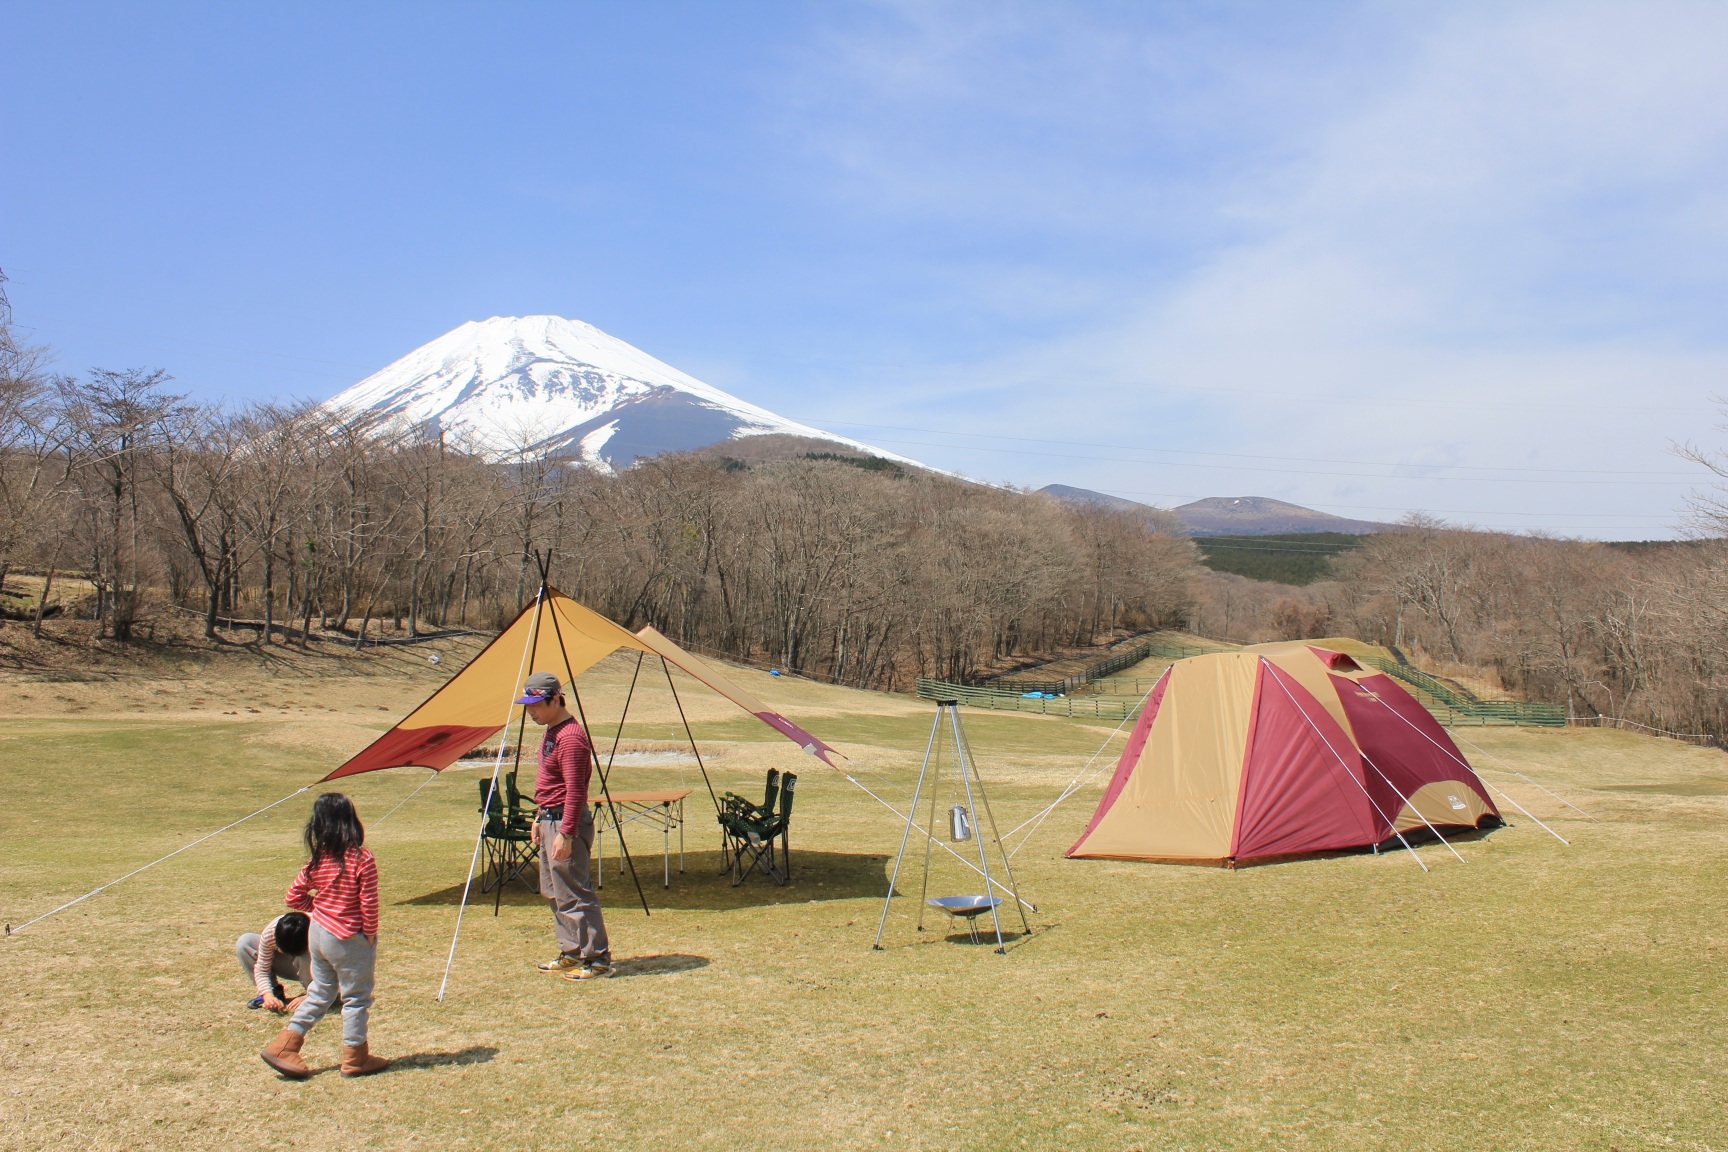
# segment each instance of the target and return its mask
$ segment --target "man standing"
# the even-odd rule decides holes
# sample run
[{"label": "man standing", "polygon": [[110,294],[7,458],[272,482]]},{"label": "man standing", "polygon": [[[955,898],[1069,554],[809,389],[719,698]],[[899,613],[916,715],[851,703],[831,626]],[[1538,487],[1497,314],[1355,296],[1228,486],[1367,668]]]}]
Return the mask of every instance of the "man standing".
[{"label": "man standing", "polygon": [[532,832],[533,843],[540,848],[540,888],[551,904],[561,956],[538,967],[541,971],[558,974],[571,981],[611,977],[614,971],[600,905],[590,879],[590,854],[594,836],[593,816],[589,809],[588,790],[592,767],[590,738],[566,707],[559,680],[546,672],[528,677],[517,703],[526,705],[528,716],[545,729],[540,749],[535,789],[537,813]]}]

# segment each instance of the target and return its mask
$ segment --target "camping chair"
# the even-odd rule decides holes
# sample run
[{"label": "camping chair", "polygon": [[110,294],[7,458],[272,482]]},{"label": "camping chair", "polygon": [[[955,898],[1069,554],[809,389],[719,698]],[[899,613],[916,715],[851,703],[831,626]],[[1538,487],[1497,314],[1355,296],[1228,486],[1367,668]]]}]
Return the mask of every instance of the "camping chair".
[{"label": "camping chair", "polygon": [[733,862],[737,854],[727,816],[736,818],[730,823],[734,825],[739,821],[763,822],[772,817],[778,797],[779,770],[770,767],[766,775],[765,797],[762,804],[758,805],[733,792],[726,791],[720,799],[719,820],[722,836],[722,854],[726,862],[720,874],[734,871]]},{"label": "camping chair", "polygon": [[[778,811],[762,819],[748,819],[729,811],[722,814],[721,821],[728,833],[732,854],[733,887],[742,884],[759,866],[780,886],[790,883],[789,827],[797,777],[795,773],[785,773],[780,780]],[[776,839],[780,843],[777,854]]]},{"label": "camping chair", "polygon": [[[738,850],[733,841],[732,825],[740,821],[761,823],[773,817],[778,794],[779,770],[770,767],[766,775],[765,799],[761,805],[757,805],[737,794],[729,791],[722,794],[719,820],[722,836],[722,853],[725,863],[719,874],[734,872]],[[728,815],[734,818],[731,825],[728,821]]]},{"label": "camping chair", "polygon": [[481,893],[495,891],[495,916],[500,910],[503,884],[521,876],[538,857],[538,849],[532,842],[531,829],[517,826],[511,819],[502,787],[494,788],[492,778],[478,780],[480,809],[485,815],[482,838],[487,863],[482,873]]},{"label": "camping chair", "polygon": [[536,813],[536,804],[533,796],[524,796],[518,789],[518,772],[513,770],[504,776],[504,785],[508,811],[508,821],[512,827],[528,830],[532,828]]}]

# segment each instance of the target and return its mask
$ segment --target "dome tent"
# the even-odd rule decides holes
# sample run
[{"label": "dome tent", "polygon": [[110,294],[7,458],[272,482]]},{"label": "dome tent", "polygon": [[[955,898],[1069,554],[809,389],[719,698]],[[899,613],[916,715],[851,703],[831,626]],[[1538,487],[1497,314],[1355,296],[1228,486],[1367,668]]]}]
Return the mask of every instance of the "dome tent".
[{"label": "dome tent", "polygon": [[1099,806],[1067,856],[1231,865],[1276,857],[1368,847],[1416,829],[1477,829],[1502,823],[1486,789],[1439,723],[1391,677],[1360,665],[1346,653],[1298,642],[1193,657],[1173,663],[1149,695]]}]

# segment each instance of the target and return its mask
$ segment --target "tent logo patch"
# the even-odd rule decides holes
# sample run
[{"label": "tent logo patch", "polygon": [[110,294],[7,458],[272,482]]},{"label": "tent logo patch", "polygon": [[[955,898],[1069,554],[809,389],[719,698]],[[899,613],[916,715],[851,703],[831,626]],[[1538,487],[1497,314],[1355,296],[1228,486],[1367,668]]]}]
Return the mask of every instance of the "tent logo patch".
[{"label": "tent logo patch", "polygon": [[1449,795],[1448,799],[1452,809],[1456,811],[1460,810],[1464,810],[1467,806],[1461,799],[1454,795]]}]

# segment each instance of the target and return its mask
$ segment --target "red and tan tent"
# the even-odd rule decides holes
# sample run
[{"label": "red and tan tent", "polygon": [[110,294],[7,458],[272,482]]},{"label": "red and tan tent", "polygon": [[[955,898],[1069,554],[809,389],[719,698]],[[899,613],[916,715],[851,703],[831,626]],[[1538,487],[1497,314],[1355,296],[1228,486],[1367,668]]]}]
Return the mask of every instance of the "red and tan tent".
[{"label": "red and tan tent", "polygon": [[567,684],[610,654],[624,648],[659,657],[695,678],[830,765],[837,751],[766,706],[723,674],[649,627],[635,635],[548,586],[527,609],[448,682],[385,734],[323,778],[327,781],[390,767],[419,766],[441,771],[503,729],[514,716],[513,701],[530,672],[549,672]]},{"label": "red and tan tent", "polygon": [[1173,663],[1149,695],[1102,800],[1069,856],[1230,865],[1275,857],[1373,846],[1412,830],[1476,829],[1501,823],[1487,790],[1437,720],[1389,676],[1361,666],[1347,653],[1293,642],[1194,657]]}]

